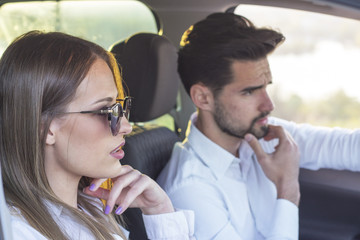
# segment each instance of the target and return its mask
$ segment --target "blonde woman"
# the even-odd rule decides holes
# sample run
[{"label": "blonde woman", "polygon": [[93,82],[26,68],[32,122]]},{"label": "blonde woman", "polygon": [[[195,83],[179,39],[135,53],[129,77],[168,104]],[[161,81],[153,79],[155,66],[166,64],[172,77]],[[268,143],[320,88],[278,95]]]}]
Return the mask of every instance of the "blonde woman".
[{"label": "blonde woman", "polygon": [[[0,60],[1,104],[0,120],[1,132],[0,136],[1,162],[5,196],[10,212],[14,239],[126,239],[128,234],[124,228],[119,226],[114,216],[118,216],[129,207],[136,207],[142,209],[145,225],[150,239],[193,239],[193,212],[183,211],[175,212],[171,202],[166,194],[153,180],[128,166],[122,166],[119,161],[125,155],[121,149],[125,142],[124,136],[130,133],[132,129],[127,119],[131,98],[125,97],[121,85],[121,81],[114,58],[106,51],[97,45],[79,38],[60,33],[44,33],[33,31],[18,37],[7,49]],[[99,187],[108,177],[114,182],[111,191]],[[106,200],[106,206],[101,203],[100,198]]]}]

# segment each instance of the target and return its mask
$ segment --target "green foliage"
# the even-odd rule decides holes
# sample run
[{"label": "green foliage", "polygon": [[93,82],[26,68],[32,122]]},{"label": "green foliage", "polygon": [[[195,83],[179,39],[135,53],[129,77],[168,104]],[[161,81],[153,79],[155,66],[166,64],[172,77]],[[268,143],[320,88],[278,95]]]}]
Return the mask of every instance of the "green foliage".
[{"label": "green foliage", "polygon": [[333,127],[356,128],[360,128],[360,102],[354,98],[347,96],[345,92],[341,89],[320,100],[307,102],[297,95],[292,95],[286,99],[274,98],[276,109],[273,114],[275,116],[300,123],[305,122],[315,125],[319,125]]},{"label": "green foliage", "polygon": [[106,49],[116,42],[123,40],[138,32],[148,32],[157,33],[158,31],[155,19],[150,9],[141,2],[133,1],[61,1],[55,2],[51,1],[47,2],[21,2],[7,3],[2,6],[0,10],[0,48],[0,55],[4,50],[17,36],[32,30],[51,31],[58,31],[63,32],[83,38],[97,43]]}]

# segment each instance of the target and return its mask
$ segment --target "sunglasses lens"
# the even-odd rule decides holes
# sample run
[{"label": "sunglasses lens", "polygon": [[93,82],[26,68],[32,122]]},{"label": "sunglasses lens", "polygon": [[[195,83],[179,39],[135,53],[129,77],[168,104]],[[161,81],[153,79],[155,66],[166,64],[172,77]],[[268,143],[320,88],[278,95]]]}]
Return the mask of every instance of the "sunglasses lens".
[{"label": "sunglasses lens", "polygon": [[131,98],[127,98],[125,101],[124,106],[124,116],[127,117],[125,118],[129,120],[130,115],[131,103]]},{"label": "sunglasses lens", "polygon": [[131,98],[126,98],[124,104],[124,110],[121,105],[122,104],[117,103],[112,107],[112,111],[113,112],[109,113],[110,126],[111,130],[113,136],[116,136],[118,133],[120,129],[121,121],[121,117],[125,116],[124,117],[129,120],[131,104]]},{"label": "sunglasses lens", "polygon": [[121,110],[120,108],[122,107],[118,104],[116,104],[112,109],[112,113],[110,113],[110,126],[113,137],[114,135],[115,137],[118,133],[120,129],[120,123],[121,116],[120,114]]}]

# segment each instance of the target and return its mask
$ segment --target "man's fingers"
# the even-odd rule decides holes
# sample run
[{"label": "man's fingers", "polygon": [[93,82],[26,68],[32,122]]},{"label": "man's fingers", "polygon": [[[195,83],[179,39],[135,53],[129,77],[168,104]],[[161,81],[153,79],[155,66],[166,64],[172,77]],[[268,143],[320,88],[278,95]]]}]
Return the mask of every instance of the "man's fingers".
[{"label": "man's fingers", "polygon": [[286,135],[284,129],[282,127],[273,125],[268,125],[268,132],[266,136],[265,135],[264,140],[269,141],[278,138],[279,140],[284,138]]},{"label": "man's fingers", "polygon": [[253,150],[258,160],[261,161],[265,159],[267,154],[264,152],[258,140],[253,135],[248,133],[248,134],[245,135],[245,139]]},{"label": "man's fingers", "polygon": [[293,151],[293,149],[297,150],[297,145],[293,138],[292,137],[287,131],[280,126],[271,126],[269,129],[269,130],[274,138],[278,138],[279,142],[277,146],[276,145],[276,149],[283,149],[283,151],[288,152]]}]

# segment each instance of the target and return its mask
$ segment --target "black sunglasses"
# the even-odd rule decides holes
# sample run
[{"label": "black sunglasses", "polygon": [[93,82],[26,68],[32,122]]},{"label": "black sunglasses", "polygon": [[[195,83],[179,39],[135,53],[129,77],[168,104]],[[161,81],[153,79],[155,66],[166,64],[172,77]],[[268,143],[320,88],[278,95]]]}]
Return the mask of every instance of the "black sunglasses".
[{"label": "black sunglasses", "polygon": [[[132,101],[132,97],[126,97],[123,99],[116,99],[116,103],[113,105],[109,107],[100,110],[92,111],[69,112],[65,112],[67,113],[77,113],[86,114],[90,113],[99,114],[107,114],[110,127],[112,135],[115,136],[117,135],[120,129],[121,125],[121,119],[123,116],[127,119],[129,120],[131,105]],[[118,102],[124,102],[122,107],[122,105]]]}]

